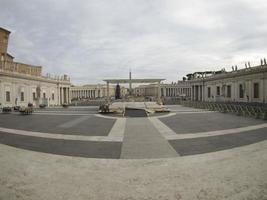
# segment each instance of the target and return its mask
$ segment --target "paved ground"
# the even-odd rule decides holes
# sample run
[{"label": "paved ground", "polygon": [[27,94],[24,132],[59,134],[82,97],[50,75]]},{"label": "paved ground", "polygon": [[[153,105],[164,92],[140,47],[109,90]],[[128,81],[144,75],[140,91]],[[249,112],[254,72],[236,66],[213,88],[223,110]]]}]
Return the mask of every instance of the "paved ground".
[{"label": "paved ground", "polygon": [[264,123],[264,121],[251,118],[247,118],[239,116],[237,116],[229,114],[225,114],[216,112],[202,113],[203,112],[190,113],[186,114],[186,112],[182,112],[182,113],[178,111],[176,115],[172,117],[168,118],[161,118],[160,120],[177,133],[177,134],[192,133],[207,131],[211,131],[229,129],[242,127],[247,126]]},{"label": "paved ground", "polygon": [[132,159],[159,158],[183,156],[206,153],[238,147],[258,142],[267,139],[267,124],[263,121],[250,118],[239,117],[232,115],[206,111],[178,106],[171,106],[172,113],[149,117],[139,117],[146,115],[141,115],[134,113],[128,113],[127,118],[117,117],[106,115],[99,115],[97,107],[71,107],[67,109],[54,108],[48,109],[39,109],[35,111],[33,115],[23,116],[18,113],[8,114],[0,114],[0,143],[19,148],[54,154],[95,158],[103,158],[115,159],[123,158]]},{"label": "paved ground", "polygon": [[35,137],[0,132],[1,137],[0,138],[0,143],[12,146],[19,148],[37,151],[42,152],[62,155],[75,156],[85,157],[98,158],[112,158],[116,159],[120,158],[121,146],[121,142],[112,142],[88,141],[70,140],[54,139]]},{"label": "paved ground", "polygon": [[101,115],[97,114],[97,107],[83,107],[63,109],[56,108],[52,109],[37,110],[33,115],[23,116],[16,114],[0,114],[0,199],[119,199],[123,200],[142,199],[231,199],[235,200],[244,199],[267,199],[267,156],[267,125],[266,121],[259,120],[177,106],[170,106],[171,113],[151,117],[126,118]]},{"label": "paved ground", "polygon": [[182,156],[189,155],[199,154],[218,151],[222,150],[229,149],[255,143],[267,139],[267,128],[263,128],[265,129],[260,129],[252,131],[248,131],[234,134],[205,137],[196,138],[188,139],[175,140],[171,140],[170,143],[175,150]]},{"label": "paved ground", "polygon": [[165,139],[150,122],[147,118],[143,119],[139,118],[135,119],[132,118],[127,120],[126,126],[126,130],[123,143],[122,148],[121,158],[127,159],[142,158],[157,158],[174,157],[179,156]]},{"label": "paved ground", "polygon": [[167,159],[141,159],[136,160],[96,159],[53,155],[23,150],[0,144],[0,199],[24,200],[70,200],[74,199],[79,200],[152,200],[190,200],[194,199],[205,200],[220,200],[224,199],[231,200],[263,200],[267,199],[267,155],[267,143],[266,140],[262,142],[237,148],[205,154]]},{"label": "paved ground", "polygon": [[71,113],[66,113],[64,109],[64,112],[59,115],[58,116],[59,112],[53,113],[49,112],[43,113],[37,113],[33,115],[8,114],[0,114],[0,127],[11,128],[15,129],[33,131],[40,132],[55,133],[77,135],[105,136],[109,134],[110,130],[114,124],[116,120],[114,119],[109,119],[96,117],[92,114],[88,115],[80,114],[82,115],[71,115]]}]

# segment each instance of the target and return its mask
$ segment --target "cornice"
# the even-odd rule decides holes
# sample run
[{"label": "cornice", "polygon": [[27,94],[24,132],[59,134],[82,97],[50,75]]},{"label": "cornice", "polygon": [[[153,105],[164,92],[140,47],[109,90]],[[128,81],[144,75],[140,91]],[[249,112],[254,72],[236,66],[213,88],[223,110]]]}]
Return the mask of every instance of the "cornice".
[{"label": "cornice", "polygon": [[14,72],[9,72],[1,70],[0,71],[0,76],[4,76],[12,78],[16,78],[20,79],[36,81],[49,83],[58,84],[70,85],[71,83],[68,81],[54,79],[50,79],[42,76],[34,76],[25,74],[21,74]]}]

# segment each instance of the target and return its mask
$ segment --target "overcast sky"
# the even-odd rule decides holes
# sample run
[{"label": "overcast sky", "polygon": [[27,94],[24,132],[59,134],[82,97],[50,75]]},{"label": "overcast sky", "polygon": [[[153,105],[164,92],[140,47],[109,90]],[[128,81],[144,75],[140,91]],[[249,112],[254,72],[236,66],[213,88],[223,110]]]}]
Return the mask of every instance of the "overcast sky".
[{"label": "overcast sky", "polygon": [[60,74],[64,73],[70,75],[72,83],[77,84],[100,83],[105,78],[127,78],[130,67],[134,78],[166,78],[168,82],[176,81],[191,72],[206,70],[218,70],[222,68],[230,70],[232,65],[237,65],[241,68],[247,60],[256,65],[262,57],[267,57],[267,0],[144,0],[9,0],[0,0],[0,26],[11,31],[9,47],[8,52],[14,56],[16,61],[43,66],[43,73]]}]

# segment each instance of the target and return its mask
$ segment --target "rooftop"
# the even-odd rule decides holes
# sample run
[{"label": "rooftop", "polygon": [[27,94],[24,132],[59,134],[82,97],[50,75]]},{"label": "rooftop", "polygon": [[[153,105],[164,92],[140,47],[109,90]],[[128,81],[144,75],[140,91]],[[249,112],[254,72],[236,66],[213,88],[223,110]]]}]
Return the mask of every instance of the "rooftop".
[{"label": "rooftop", "polygon": [[0,31],[3,31],[8,33],[8,34],[12,33],[6,29],[2,28],[3,27],[0,27]]}]

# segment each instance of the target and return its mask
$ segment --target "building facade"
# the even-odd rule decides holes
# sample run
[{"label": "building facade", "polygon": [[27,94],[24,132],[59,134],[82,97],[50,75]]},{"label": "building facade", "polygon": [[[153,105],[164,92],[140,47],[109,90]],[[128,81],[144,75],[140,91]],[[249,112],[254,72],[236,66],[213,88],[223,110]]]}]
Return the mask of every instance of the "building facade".
[{"label": "building facade", "polygon": [[53,77],[49,76],[42,76],[42,66],[35,66],[22,63],[14,62],[14,57],[7,53],[9,36],[10,32],[0,27],[0,94],[0,103],[2,107],[9,106],[27,106],[29,102],[35,106],[39,106],[40,104],[44,104],[48,106],[62,105],[63,103],[70,104],[70,78],[66,75]]},{"label": "building facade", "polygon": [[[191,85],[186,81],[178,81],[177,83],[165,84],[164,83],[160,84],[160,96],[166,98],[190,98],[191,96]],[[151,84],[147,85],[139,85],[138,87],[134,88],[134,95],[140,97],[140,96],[147,97],[157,97],[158,95],[158,85],[156,84]]]},{"label": "building facade", "polygon": [[251,67],[239,70],[235,69],[233,71],[229,72],[224,71],[224,72],[216,74],[216,73],[210,76],[199,76],[187,81],[191,86],[191,99],[195,101],[218,101],[245,102],[255,102],[266,103],[267,99],[267,67],[266,63],[263,63],[259,66]]}]

